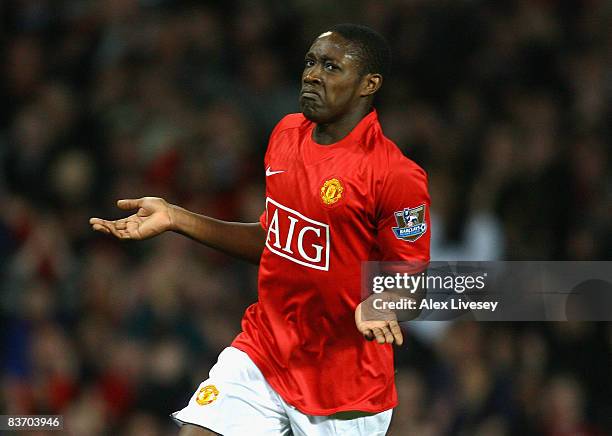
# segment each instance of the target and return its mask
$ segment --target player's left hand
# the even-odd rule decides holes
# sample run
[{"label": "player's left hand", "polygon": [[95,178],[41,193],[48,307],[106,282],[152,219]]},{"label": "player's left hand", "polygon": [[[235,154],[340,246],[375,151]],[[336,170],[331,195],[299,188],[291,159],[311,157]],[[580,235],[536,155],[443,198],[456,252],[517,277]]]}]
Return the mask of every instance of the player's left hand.
[{"label": "player's left hand", "polygon": [[366,339],[371,341],[375,339],[380,344],[395,344],[400,347],[403,343],[403,337],[399,323],[395,314],[393,311],[381,311],[373,308],[372,303],[372,296],[358,305],[355,311],[355,322],[358,330],[363,334]]}]

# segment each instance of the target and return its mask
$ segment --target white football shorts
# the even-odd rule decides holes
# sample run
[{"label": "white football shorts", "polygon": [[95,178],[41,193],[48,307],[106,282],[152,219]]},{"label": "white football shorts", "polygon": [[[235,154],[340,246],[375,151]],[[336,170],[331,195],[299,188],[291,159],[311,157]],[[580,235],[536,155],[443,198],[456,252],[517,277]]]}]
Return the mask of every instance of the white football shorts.
[{"label": "white football shorts", "polygon": [[206,428],[224,436],[246,435],[261,436],[330,436],[335,435],[358,436],[385,436],[392,417],[392,409],[375,414],[363,412],[343,412],[327,416],[306,415],[284,401],[267,382],[263,375],[246,353],[233,347],[228,347],[222,351],[216,364],[211,368],[208,379],[201,383],[185,408],[171,415],[179,425],[190,424]]}]

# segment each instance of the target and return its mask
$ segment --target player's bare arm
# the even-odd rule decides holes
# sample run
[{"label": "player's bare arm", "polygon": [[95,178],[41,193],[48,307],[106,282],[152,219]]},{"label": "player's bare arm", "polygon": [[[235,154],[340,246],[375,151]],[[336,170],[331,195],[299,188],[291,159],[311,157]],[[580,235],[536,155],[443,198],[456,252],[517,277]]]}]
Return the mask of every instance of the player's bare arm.
[{"label": "player's bare arm", "polygon": [[134,214],[120,220],[107,220],[99,218],[91,218],[90,223],[93,229],[107,234],[111,234],[120,239],[135,240],[142,240],[151,238],[167,231],[174,231],[206,245],[238,258],[257,264],[263,250],[266,235],[259,223],[248,223],[226,222],[192,212],[156,197],[142,197],[144,198],[119,200],[116,205],[123,210],[137,210]]}]

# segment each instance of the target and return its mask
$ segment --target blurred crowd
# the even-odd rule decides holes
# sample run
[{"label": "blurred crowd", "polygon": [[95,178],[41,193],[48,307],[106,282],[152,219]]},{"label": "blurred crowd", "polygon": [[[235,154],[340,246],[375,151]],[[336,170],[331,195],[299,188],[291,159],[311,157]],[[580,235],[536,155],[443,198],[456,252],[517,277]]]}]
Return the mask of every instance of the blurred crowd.
[{"label": "blurred crowd", "polygon": [[[0,48],[4,61],[0,69],[0,286],[2,358],[0,372],[0,411],[15,414],[64,414],[68,435],[163,435],[175,431],[168,414],[183,405],[239,330],[242,311],[256,299],[256,269],[171,233],[143,243],[120,242],[91,232],[88,217],[123,217],[114,205],[118,198],[160,196],[197,212],[228,220],[256,221],[264,205],[263,155],[270,130],[286,113],[295,112],[303,57],[313,38],[337,22],[364,22],[382,32],[390,41],[395,61],[376,104],[385,133],[429,173],[432,202],[432,260],[612,260],[612,4],[606,0],[388,0],[291,1],[51,0],[5,0],[0,3]],[[397,352],[399,405],[395,412],[390,435],[612,435],[612,327],[606,323],[458,323],[408,327],[408,346]]]}]

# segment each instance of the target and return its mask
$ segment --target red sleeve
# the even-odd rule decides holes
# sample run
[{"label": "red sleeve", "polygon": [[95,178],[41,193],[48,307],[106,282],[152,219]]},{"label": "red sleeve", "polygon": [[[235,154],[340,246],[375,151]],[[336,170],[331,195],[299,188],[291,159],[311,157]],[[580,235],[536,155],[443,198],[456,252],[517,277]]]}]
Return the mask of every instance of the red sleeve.
[{"label": "red sleeve", "polygon": [[430,199],[427,186],[427,175],[422,169],[413,163],[402,160],[390,167],[382,186],[377,205],[377,241],[382,261],[415,261],[424,266],[430,261]]}]

